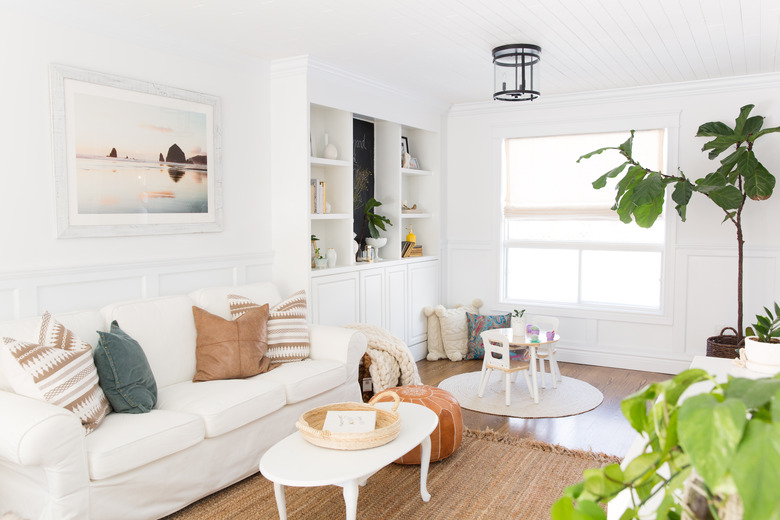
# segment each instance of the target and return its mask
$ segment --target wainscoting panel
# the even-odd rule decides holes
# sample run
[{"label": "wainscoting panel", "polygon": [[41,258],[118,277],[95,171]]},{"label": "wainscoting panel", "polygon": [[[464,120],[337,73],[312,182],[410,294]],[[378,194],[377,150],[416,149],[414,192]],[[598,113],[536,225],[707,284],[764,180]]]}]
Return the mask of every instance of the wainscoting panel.
[{"label": "wainscoting panel", "polygon": [[48,310],[53,313],[97,309],[112,302],[186,293],[198,288],[221,285],[233,285],[271,280],[273,260],[273,253],[252,255],[240,255],[161,262],[137,263],[130,265],[100,265],[83,268],[69,268],[41,271],[31,271],[0,274],[0,322],[39,315]]}]

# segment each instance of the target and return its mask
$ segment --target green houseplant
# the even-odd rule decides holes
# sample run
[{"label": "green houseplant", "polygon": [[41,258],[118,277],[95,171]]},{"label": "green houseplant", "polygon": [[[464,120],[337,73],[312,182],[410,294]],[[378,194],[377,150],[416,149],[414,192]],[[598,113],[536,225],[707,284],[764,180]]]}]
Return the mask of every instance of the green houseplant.
[{"label": "green houseplant", "polygon": [[692,182],[681,170],[677,176],[646,169],[634,159],[632,148],[634,136],[633,129],[628,140],[616,147],[605,147],[579,157],[578,162],[609,150],[617,150],[623,157],[623,162],[594,181],[592,186],[596,189],[605,188],[608,179],[617,178],[615,203],[612,208],[624,223],[636,222],[641,227],[650,228],[662,212],[667,185],[674,185],[671,196],[682,222],[686,220],[687,206],[693,194],[697,192],[715,203],[723,212],[723,222],[728,221],[735,226],[737,245],[738,270],[737,275],[737,341],[741,339],[743,328],[743,281],[744,239],[742,225],[742,215],[747,199],[759,201],[768,199],[772,194],[775,184],[775,178],[758,160],[754,152],[754,144],[761,136],[780,131],[780,127],[762,129],[764,116],[749,116],[755,105],[742,106],[733,128],[722,122],[707,122],[698,127],[697,137],[713,138],[703,145],[702,151],[709,151],[708,158],[714,160],[730,149],[729,154],[719,162],[714,171]]},{"label": "green houseplant", "polygon": [[745,348],[745,361],[749,369],[771,374],[780,373],[780,335],[780,306],[775,301],[774,308],[774,316],[770,309],[764,307],[765,315],[756,315],[756,323],[746,329]]},{"label": "green houseplant", "polygon": [[370,237],[375,239],[380,237],[379,230],[386,231],[386,226],[392,226],[391,221],[387,217],[374,213],[374,209],[382,205],[383,204],[372,197],[366,203],[364,209],[364,220],[361,235],[361,243],[366,236],[366,229]]},{"label": "green houseplant", "polygon": [[[564,496],[554,504],[551,514],[553,520],[591,520],[607,518],[599,504],[606,504],[624,490],[632,490],[633,497],[630,507],[620,516],[621,520],[645,518],[669,519],[694,518],[769,520],[780,518],[780,501],[776,498],[780,482],[780,378],[747,379],[734,378],[720,385],[705,370],[689,369],[669,380],[652,384],[624,400],[621,405],[623,413],[634,429],[648,439],[643,452],[622,467],[617,464],[585,471],[583,481],[566,489]],[[695,383],[709,384],[712,389],[691,396],[683,399],[683,394]]]}]

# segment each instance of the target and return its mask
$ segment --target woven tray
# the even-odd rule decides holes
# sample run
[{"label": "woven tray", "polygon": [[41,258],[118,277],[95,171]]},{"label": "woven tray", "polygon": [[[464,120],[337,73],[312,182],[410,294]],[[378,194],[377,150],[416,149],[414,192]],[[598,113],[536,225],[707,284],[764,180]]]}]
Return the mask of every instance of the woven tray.
[{"label": "woven tray", "polygon": [[[395,392],[386,391],[374,396],[368,404],[354,402],[336,403],[323,406],[310,410],[302,414],[296,424],[304,439],[313,444],[321,447],[340,450],[358,450],[376,447],[389,443],[399,435],[401,426],[401,418],[397,411],[401,399]],[[359,433],[347,433],[323,431],[322,427],[328,411],[376,411],[376,426],[374,431]],[[384,395],[389,395],[393,397],[394,403],[392,410],[379,409],[371,404]]]}]

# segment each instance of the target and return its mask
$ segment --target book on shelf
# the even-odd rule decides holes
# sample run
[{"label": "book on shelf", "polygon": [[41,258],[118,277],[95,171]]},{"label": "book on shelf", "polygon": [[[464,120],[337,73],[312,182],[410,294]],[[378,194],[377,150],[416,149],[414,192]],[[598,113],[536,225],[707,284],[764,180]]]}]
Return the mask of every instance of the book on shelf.
[{"label": "book on shelf", "polygon": [[409,257],[422,257],[423,255],[423,249],[421,245],[414,245],[411,249],[411,251],[409,255]]},{"label": "book on shelf", "polygon": [[415,242],[403,241],[402,244],[401,253],[401,257],[404,258],[410,257],[413,249],[415,245]]},{"label": "book on shelf", "polygon": [[311,190],[311,214],[322,214],[326,212],[325,210],[327,201],[326,186],[326,181],[313,178],[310,180]]}]

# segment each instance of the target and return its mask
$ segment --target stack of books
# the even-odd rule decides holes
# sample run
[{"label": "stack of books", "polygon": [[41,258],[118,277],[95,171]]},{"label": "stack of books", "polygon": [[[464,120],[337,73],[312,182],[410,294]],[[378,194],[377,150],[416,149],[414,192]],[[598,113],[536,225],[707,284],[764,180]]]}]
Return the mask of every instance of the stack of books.
[{"label": "stack of books", "polygon": [[422,246],[418,245],[414,242],[403,241],[401,254],[402,258],[415,257],[419,257],[423,256]]}]

